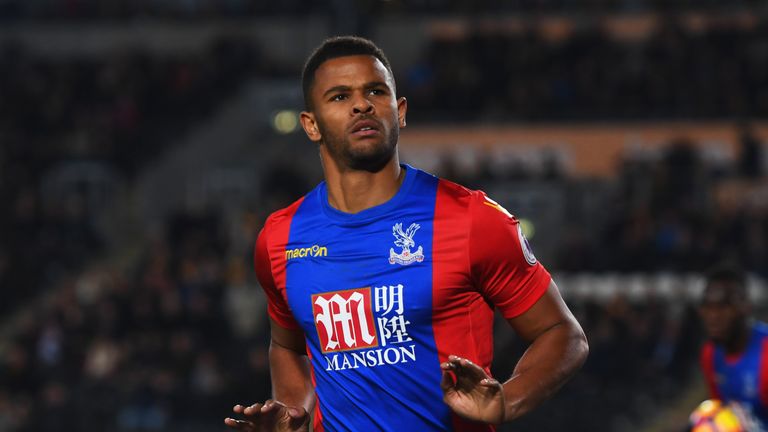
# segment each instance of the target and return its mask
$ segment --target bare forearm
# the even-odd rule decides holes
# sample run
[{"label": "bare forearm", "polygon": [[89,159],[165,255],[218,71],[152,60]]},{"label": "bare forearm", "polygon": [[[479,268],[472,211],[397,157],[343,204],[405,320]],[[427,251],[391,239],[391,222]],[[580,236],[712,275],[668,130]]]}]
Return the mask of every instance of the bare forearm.
[{"label": "bare forearm", "polygon": [[309,363],[307,357],[292,350],[278,344],[273,341],[270,345],[269,354],[270,371],[273,391],[273,398],[289,406],[302,407],[311,413],[315,402],[315,397],[311,382]]},{"label": "bare forearm", "polygon": [[577,322],[571,319],[558,324],[544,332],[534,340],[518,363],[511,378],[503,384],[505,403],[504,421],[508,421],[524,415],[557,392],[575,373],[585,361],[588,353],[588,347],[585,335]]}]

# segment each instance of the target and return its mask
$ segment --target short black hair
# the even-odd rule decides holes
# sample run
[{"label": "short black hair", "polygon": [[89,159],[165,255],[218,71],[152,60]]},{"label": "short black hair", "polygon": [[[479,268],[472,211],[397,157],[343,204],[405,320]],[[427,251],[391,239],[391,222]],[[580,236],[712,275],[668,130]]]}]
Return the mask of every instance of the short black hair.
[{"label": "short black hair", "polygon": [[710,270],[706,275],[706,285],[707,287],[714,283],[725,283],[732,287],[738,295],[744,298],[748,298],[747,287],[747,276],[745,271],[739,266],[730,262],[725,262],[717,265]]},{"label": "short black hair", "polygon": [[386,68],[392,77],[394,86],[394,76],[389,61],[383,51],[371,40],[356,36],[335,36],[327,39],[318,47],[313,52],[306,61],[302,73],[302,87],[305,106],[306,110],[312,110],[311,97],[311,90],[314,83],[315,75],[316,70],[325,62],[332,59],[340,57],[359,55],[368,55],[373,56],[379,60]]}]

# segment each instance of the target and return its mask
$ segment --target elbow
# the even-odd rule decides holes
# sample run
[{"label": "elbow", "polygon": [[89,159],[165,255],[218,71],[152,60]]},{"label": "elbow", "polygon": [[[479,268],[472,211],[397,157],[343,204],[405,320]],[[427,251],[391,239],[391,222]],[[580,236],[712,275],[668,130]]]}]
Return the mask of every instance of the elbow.
[{"label": "elbow", "polygon": [[585,362],[589,354],[589,344],[587,339],[583,332],[582,333],[581,338],[579,342],[579,347],[580,359],[580,367]]},{"label": "elbow", "polygon": [[585,363],[587,358],[589,354],[589,343],[587,338],[583,330],[579,324],[575,322],[575,329],[573,341],[572,345],[573,349],[572,351],[576,360],[577,368],[581,368],[581,366]]}]

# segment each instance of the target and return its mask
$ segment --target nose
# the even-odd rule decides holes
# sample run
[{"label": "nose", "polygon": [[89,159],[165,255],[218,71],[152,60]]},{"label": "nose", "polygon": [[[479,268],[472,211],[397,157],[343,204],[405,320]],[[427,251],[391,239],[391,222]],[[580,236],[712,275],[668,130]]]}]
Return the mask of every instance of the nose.
[{"label": "nose", "polygon": [[363,96],[359,96],[354,100],[353,109],[353,114],[357,115],[358,114],[368,114],[373,112],[374,106],[370,100]]}]

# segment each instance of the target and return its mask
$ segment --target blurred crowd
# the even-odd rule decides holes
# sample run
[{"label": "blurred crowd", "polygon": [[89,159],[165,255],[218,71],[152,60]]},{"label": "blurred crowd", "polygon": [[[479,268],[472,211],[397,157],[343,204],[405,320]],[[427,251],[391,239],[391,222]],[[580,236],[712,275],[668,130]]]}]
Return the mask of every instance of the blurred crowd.
[{"label": "blurred crowd", "polygon": [[512,30],[506,25],[475,26],[465,34],[435,38],[418,64],[413,65],[399,83],[414,106],[431,108],[414,110],[412,117],[440,121],[549,121],[553,120],[580,121],[588,120],[691,119],[765,117],[768,113],[768,89],[765,78],[768,74],[768,20],[755,17],[751,23],[720,23],[709,26],[691,27],[678,18],[659,20],[655,28],[641,38],[622,39],[600,26],[569,27],[565,23],[563,30],[568,36],[545,34],[539,27],[522,24],[523,28]]},{"label": "blurred crowd", "polygon": [[703,272],[725,259],[739,263],[747,270],[763,277],[768,276],[768,209],[766,197],[764,145],[746,126],[741,133],[739,155],[735,161],[710,161],[687,140],[683,138],[671,143],[662,153],[652,156],[639,154],[628,157],[622,161],[619,177],[612,189],[604,198],[604,208],[610,210],[594,217],[595,224],[591,227],[571,226],[557,258],[557,268],[568,271],[671,272]]},{"label": "blurred crowd", "polygon": [[[558,214],[548,219],[550,226],[544,225],[542,220],[533,220],[545,230],[557,228],[559,235],[554,239],[555,253],[547,257],[547,266],[557,271],[607,273],[679,273],[702,272],[723,261],[737,262],[750,272],[763,277],[768,276],[768,165],[765,137],[759,137],[749,124],[733,125],[737,136],[734,156],[719,148],[708,148],[683,136],[655,148],[628,148],[617,162],[616,177],[602,180],[570,178],[566,164],[553,150],[521,145],[519,153],[482,150],[469,154],[463,150],[446,154],[429,170],[441,176],[489,193],[545,186],[540,192],[552,194],[560,205]],[[531,208],[518,208],[496,196],[518,217],[531,218]]]},{"label": "blurred crowd", "polygon": [[197,53],[172,55],[152,53],[143,48],[121,49],[103,57],[69,56],[54,58],[34,54],[20,43],[10,41],[0,45],[0,123],[7,158],[24,162],[22,169],[45,169],[58,160],[80,158],[104,161],[125,173],[132,173],[143,162],[159,154],[170,137],[177,137],[185,132],[185,126],[213,111],[218,101],[227,96],[246,78],[260,71],[262,58],[254,46],[244,40],[221,38]]},{"label": "blurred crowd", "polygon": [[258,69],[258,58],[250,45],[238,41],[220,40],[200,55],[174,58],[154,56],[142,50],[118,52],[108,58],[40,58],[14,43],[0,44],[0,198],[7,210],[0,213],[0,286],[7,287],[0,292],[0,312],[6,311],[51,282],[76,269],[103,251],[103,236],[92,216],[109,204],[122,182],[134,176],[145,162],[155,157],[187,131],[194,121],[206,115],[244,79]]},{"label": "blurred crowd", "polygon": [[[139,261],[129,271],[119,271],[109,265],[95,264],[57,284],[55,298],[21,323],[16,336],[4,355],[0,369],[0,431],[216,431],[233,404],[267,397],[269,392],[265,299],[253,281],[249,253],[227,245],[226,236],[216,216],[180,214],[170,219],[164,236],[148,244]],[[256,226],[253,218],[243,220],[243,237],[254,237]]]},{"label": "blurred crowd", "polygon": [[71,20],[155,18],[176,19],[238,18],[281,15],[292,16],[303,16],[311,14],[323,14],[342,9],[390,14],[487,14],[504,13],[608,11],[629,12],[654,10],[709,9],[717,10],[760,6],[761,0],[735,0],[725,3],[715,0],[533,0],[518,0],[514,1],[488,0],[465,1],[461,0],[364,0],[352,1],[336,0],[330,1],[292,0],[277,2],[266,2],[250,0],[113,0],[107,1],[89,0],[0,0],[0,19]]}]

